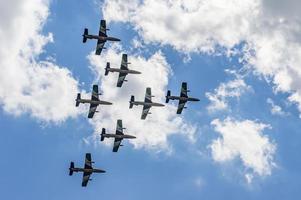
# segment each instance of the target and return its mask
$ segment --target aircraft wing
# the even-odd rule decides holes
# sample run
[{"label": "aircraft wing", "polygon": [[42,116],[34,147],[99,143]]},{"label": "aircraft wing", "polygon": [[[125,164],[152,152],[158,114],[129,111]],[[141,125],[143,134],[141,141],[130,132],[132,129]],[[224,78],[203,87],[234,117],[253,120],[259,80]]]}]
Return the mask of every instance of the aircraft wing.
[{"label": "aircraft wing", "polygon": [[142,112],[141,119],[146,119],[147,114],[148,114],[151,107],[152,106],[144,105],[143,108]]},{"label": "aircraft wing", "polygon": [[120,120],[117,120],[116,133],[116,135],[123,135],[123,131],[122,120],[118,119]]},{"label": "aircraft wing", "polygon": [[[103,37],[107,37],[106,30],[106,21],[104,20],[102,20],[100,21],[99,36]],[[96,50],[95,54],[98,55],[100,55],[102,51],[102,50],[104,47],[105,42],[102,40],[98,39],[97,43]]]},{"label": "aircraft wing", "polygon": [[105,42],[103,40],[99,40],[98,38],[95,54],[98,55],[100,55],[102,51],[102,50],[104,47]]},{"label": "aircraft wing", "polygon": [[[116,133],[116,135],[123,135],[123,131],[122,120],[118,119],[120,120],[117,120]],[[113,151],[113,152],[117,152],[121,144],[122,139],[120,138],[115,138],[114,142]]]},{"label": "aircraft wing", "polygon": [[121,87],[124,81],[127,74],[128,73],[122,73],[120,72],[119,74],[117,83],[117,87]]},{"label": "aircraft wing", "polygon": [[128,63],[127,54],[122,54],[121,69],[124,70],[128,70]]},{"label": "aircraft wing", "polygon": [[99,36],[106,37],[107,37],[106,30],[107,30],[106,27],[106,21],[105,20],[101,20],[100,22],[99,35]]},{"label": "aircraft wing", "polygon": [[[122,57],[121,65],[120,69],[123,70],[128,70],[128,63],[127,54],[123,54]],[[120,71],[117,84],[117,87],[121,87],[124,81],[127,74],[128,73],[121,73]]]},{"label": "aircraft wing", "polygon": [[86,187],[88,183],[88,182],[90,179],[90,177],[91,173],[85,172],[83,173],[82,186],[82,187]]},{"label": "aircraft wing", "polygon": [[[91,155],[90,153],[86,153],[85,160],[85,164],[84,169],[92,169],[92,164]],[[87,186],[87,184],[90,178],[91,173],[88,172],[84,172],[83,174],[82,185],[83,187]]]},{"label": "aircraft wing", "polygon": [[[93,85],[92,96],[91,95],[91,100],[98,101],[99,99],[98,85]],[[88,118],[93,118],[94,114],[95,114],[98,104],[96,104],[90,103],[89,114],[88,113]]]},{"label": "aircraft wing", "polygon": [[181,113],[185,106],[185,104],[187,101],[180,100],[178,105],[177,114],[181,114]]},{"label": "aircraft wing", "polygon": [[99,100],[99,96],[98,85],[93,85],[92,93],[91,100],[93,100],[98,101]]},{"label": "aircraft wing", "polygon": [[119,138],[115,138],[114,142],[113,151],[113,152],[117,152],[121,144],[122,139]]},{"label": "aircraft wing", "polygon": [[92,163],[91,154],[90,153],[86,153],[85,160],[85,164],[84,168],[87,169],[92,169]]},{"label": "aircraft wing", "polygon": [[88,118],[93,118],[94,115],[97,109],[97,106],[99,105],[91,103],[90,106],[89,111]]},{"label": "aircraft wing", "polygon": [[184,82],[182,83],[181,92],[180,96],[183,97],[188,97],[187,94],[187,90],[188,92],[187,88],[187,84],[188,83]]},{"label": "aircraft wing", "polygon": [[[151,88],[146,88],[145,100],[144,101],[145,103],[149,103],[153,102],[151,100],[152,97],[151,92]],[[151,107],[152,106],[146,105],[143,106],[142,116],[141,114],[141,119],[145,119]]]},{"label": "aircraft wing", "polygon": [[146,91],[145,98],[144,102],[149,103],[153,102],[151,100],[152,97],[151,92],[151,88],[146,88]]}]

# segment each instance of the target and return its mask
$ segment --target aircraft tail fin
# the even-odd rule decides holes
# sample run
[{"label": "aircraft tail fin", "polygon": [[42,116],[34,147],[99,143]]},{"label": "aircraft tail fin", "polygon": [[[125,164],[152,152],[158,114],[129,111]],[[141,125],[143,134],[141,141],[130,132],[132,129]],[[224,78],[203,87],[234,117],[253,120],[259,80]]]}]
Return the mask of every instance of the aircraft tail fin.
[{"label": "aircraft tail fin", "polygon": [[130,110],[133,106],[133,102],[135,101],[135,97],[132,95],[129,103],[130,103],[129,109],[130,107]]},{"label": "aircraft tail fin", "polygon": [[109,70],[107,69],[110,69],[110,62],[107,62],[105,70],[105,75],[106,77],[109,73]]},{"label": "aircraft tail fin", "polygon": [[76,103],[76,107],[78,107],[80,103],[80,101],[79,101],[81,98],[81,94],[79,93],[77,94]]},{"label": "aircraft tail fin", "polygon": [[83,39],[83,43],[86,43],[87,39],[86,35],[88,35],[88,29],[86,27],[84,30]]},{"label": "aircraft tail fin", "polygon": [[101,139],[101,141],[104,141],[104,137],[105,139],[104,134],[106,133],[105,128],[102,128]]},{"label": "aircraft tail fin", "polygon": [[169,89],[167,92],[166,99],[166,103],[170,102],[169,101],[169,97],[171,96],[171,93]]},{"label": "aircraft tail fin", "polygon": [[69,175],[72,176],[74,167],[74,162],[71,162],[70,165],[69,171]]}]

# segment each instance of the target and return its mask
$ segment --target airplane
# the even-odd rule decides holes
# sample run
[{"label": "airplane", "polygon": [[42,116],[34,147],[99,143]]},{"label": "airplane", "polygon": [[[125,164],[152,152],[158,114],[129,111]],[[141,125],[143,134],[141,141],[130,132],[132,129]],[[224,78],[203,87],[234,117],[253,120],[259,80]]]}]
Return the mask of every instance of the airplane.
[{"label": "airplane", "polygon": [[105,70],[105,75],[106,77],[109,73],[110,72],[119,72],[119,75],[117,83],[117,87],[121,87],[124,81],[125,82],[126,82],[125,78],[127,74],[141,74],[141,72],[133,70],[129,70],[128,68],[128,64],[131,64],[128,62],[127,55],[128,54],[123,54],[122,57],[121,65],[120,69],[118,68],[110,68],[110,64],[108,61]]},{"label": "airplane", "polygon": [[180,96],[171,96],[171,93],[169,89],[167,92],[166,99],[166,103],[168,103],[170,99],[171,100],[179,100],[178,108],[177,110],[177,114],[181,114],[183,109],[185,108],[186,110],[185,104],[186,102],[191,101],[200,101],[199,99],[195,98],[188,97],[187,93],[191,91],[189,90],[187,90],[187,84],[186,82],[182,82],[182,84]]},{"label": "airplane", "polygon": [[90,105],[89,111],[88,118],[93,118],[95,112],[99,112],[96,110],[98,105],[112,105],[112,103],[110,102],[99,100],[99,95],[101,95],[102,94],[98,93],[98,85],[93,85],[93,89],[91,99],[92,100],[88,99],[81,99],[81,94],[79,93],[77,94],[76,103],[76,107],[78,107],[80,103],[89,103]]},{"label": "airplane", "polygon": [[83,38],[83,43],[86,43],[87,39],[97,39],[97,43],[96,50],[95,54],[100,56],[102,49],[105,49],[104,45],[106,41],[121,41],[120,39],[113,37],[111,37],[107,36],[106,31],[110,29],[107,29],[106,26],[106,22],[105,20],[101,20],[100,22],[100,26],[99,33],[98,35],[92,35],[88,33],[88,29],[86,28],[84,29]]},{"label": "airplane", "polygon": [[143,109],[141,117],[142,120],[146,119],[147,114],[152,114],[149,111],[152,106],[158,107],[162,107],[165,105],[158,103],[156,103],[152,102],[151,98],[155,96],[152,96],[151,93],[151,88],[146,88],[146,91],[145,98],[144,102],[139,101],[135,101],[135,99],[133,95],[132,95],[129,103],[130,103],[129,109],[130,107],[130,110],[133,106],[134,105],[138,106],[139,105],[143,105]]},{"label": "airplane", "polygon": [[86,153],[85,159],[85,163],[84,168],[78,168],[74,167],[74,162],[71,162],[70,164],[69,171],[69,175],[72,176],[73,174],[73,172],[83,172],[82,187],[86,187],[88,183],[89,180],[93,180],[89,178],[92,173],[104,173],[107,171],[100,169],[95,169],[92,167],[92,163],[94,163],[91,159],[91,155],[90,153]]},{"label": "airplane", "polygon": [[123,134],[123,130],[126,128],[123,128],[122,124],[122,120],[118,119],[120,120],[117,120],[116,134],[107,134],[105,128],[102,129],[101,137],[101,141],[104,141],[105,138],[109,138],[111,137],[116,139],[114,141],[113,152],[117,152],[119,148],[119,146],[124,146],[121,143],[123,139],[135,139],[136,137],[131,135],[127,135]]}]

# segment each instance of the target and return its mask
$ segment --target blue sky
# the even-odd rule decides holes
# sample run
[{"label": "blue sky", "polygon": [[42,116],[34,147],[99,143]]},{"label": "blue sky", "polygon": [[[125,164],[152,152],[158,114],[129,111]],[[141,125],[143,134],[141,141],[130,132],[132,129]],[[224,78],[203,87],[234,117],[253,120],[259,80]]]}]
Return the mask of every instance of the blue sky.
[{"label": "blue sky", "polygon": [[[0,126],[1,130],[0,150],[2,175],[0,181],[0,195],[6,199],[84,199],[209,199],[297,199],[300,194],[301,162],[298,156],[301,146],[299,109],[288,98],[294,92],[281,91],[275,94],[275,87],[282,85],[269,76],[271,81],[267,81],[264,73],[259,71],[260,67],[248,71],[247,75],[240,73],[240,69],[247,66],[239,61],[241,53],[228,58],[225,54],[218,55],[206,52],[179,49],[176,43],[165,44],[146,37],[138,22],[129,18],[126,23],[110,17],[109,34],[121,38],[121,47],[107,45],[112,54],[102,54],[100,59],[108,59],[119,52],[119,48],[133,56],[133,68],[140,68],[135,65],[136,57],[141,56],[146,64],[157,51],[161,53],[173,72],[168,75],[167,85],[160,85],[160,90],[168,88],[175,94],[179,93],[181,82],[187,81],[192,95],[201,99],[200,103],[189,103],[181,118],[176,118],[183,120],[177,128],[188,124],[195,128],[193,132],[180,130],[167,134],[168,141],[156,144],[156,149],[151,148],[154,141],[148,142],[152,136],[132,144],[126,141],[118,153],[111,153],[111,146],[97,142],[92,136],[97,134],[98,128],[110,124],[101,114],[92,122],[86,119],[86,109],[76,114],[72,111],[63,119],[48,121],[44,118],[33,115],[31,109],[23,111],[17,117],[8,107],[0,90]],[[50,31],[53,35],[53,42],[47,44],[35,59],[37,63],[51,57],[55,59],[55,65],[68,69],[73,79],[78,81],[79,90],[89,93],[91,85],[95,83],[102,84],[106,92],[109,88],[101,75],[99,80],[91,70],[96,70],[100,67],[93,63],[90,54],[95,49],[95,41],[89,41],[83,45],[81,35],[86,26],[91,33],[97,33],[99,20],[104,16],[101,10],[106,10],[93,1],[82,2],[58,1],[50,1],[49,9],[50,15],[46,17],[45,24],[39,34],[47,35]],[[261,123],[271,127],[255,133],[258,138],[268,138],[268,145],[273,144],[276,151],[271,153],[274,165],[269,162],[268,167],[261,174],[259,165],[249,165],[243,162],[245,150],[236,149],[241,153],[228,160],[227,154],[221,153],[222,157],[213,157],[212,143],[219,138],[226,137],[226,133],[215,129],[212,121],[218,119],[221,126],[226,127],[227,118],[241,126],[246,119],[257,125]],[[237,79],[242,80],[249,88],[239,92],[237,97],[222,97],[228,105],[227,109],[211,112],[207,109],[210,104],[207,93],[213,94],[222,83],[226,84]],[[106,174],[92,174],[92,180],[86,189],[81,187],[82,174],[67,175],[70,161],[74,161],[76,166],[83,166],[85,152],[91,152],[96,167],[107,170]],[[281,106],[283,114],[272,114],[268,98],[272,99],[275,105]],[[145,42],[144,47],[132,49],[132,39]],[[123,124],[131,130],[139,130],[135,125]],[[139,121],[140,108],[132,112]],[[252,174],[252,181],[248,184],[245,174]],[[131,90],[131,76],[125,90]],[[235,70],[235,74],[226,73],[226,69]],[[112,123],[108,129],[115,130],[115,123]],[[190,58],[189,62],[184,61],[188,54]],[[242,52],[242,42],[237,48]],[[143,134],[145,128],[141,128],[139,134]],[[105,79],[115,79],[112,75]],[[73,99],[66,103],[74,104]],[[103,60],[98,60],[105,67]],[[111,16],[108,10],[106,16]],[[166,115],[172,118],[176,115]],[[188,136],[192,134],[192,141]],[[170,150],[166,149],[165,142]],[[156,88],[152,88],[155,94]],[[153,118],[157,116],[155,111]]]}]

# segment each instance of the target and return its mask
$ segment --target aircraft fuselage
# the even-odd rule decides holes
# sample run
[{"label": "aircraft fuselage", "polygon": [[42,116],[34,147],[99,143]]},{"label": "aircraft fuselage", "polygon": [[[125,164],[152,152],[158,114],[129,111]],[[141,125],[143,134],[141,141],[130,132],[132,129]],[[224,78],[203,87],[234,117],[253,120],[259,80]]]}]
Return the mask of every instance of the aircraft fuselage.
[{"label": "aircraft fuselage", "polygon": [[186,97],[172,96],[167,96],[168,99],[174,100],[189,101],[200,101],[200,100],[196,98]]},{"label": "aircraft fuselage", "polygon": [[110,72],[116,72],[130,74],[141,74],[141,72],[134,70],[124,70],[116,68],[107,68],[106,70]]},{"label": "aircraft fuselage", "polygon": [[124,135],[110,134],[102,134],[103,137],[110,138],[126,139],[134,139],[137,137],[130,135]]},{"label": "aircraft fuselage", "polygon": [[98,100],[83,99],[78,99],[80,100],[76,100],[76,101],[84,104],[85,103],[95,104],[100,105],[100,104],[105,105],[112,105],[112,103],[110,102]]},{"label": "aircraft fuselage", "polygon": [[104,42],[109,41],[121,41],[120,39],[113,37],[107,37],[96,35],[83,35],[85,38],[90,39],[95,39],[100,40]]},{"label": "aircraft fuselage", "polygon": [[80,172],[95,173],[105,173],[105,170],[97,169],[92,169],[78,168],[70,168],[71,171],[76,172]]},{"label": "aircraft fuselage", "polygon": [[144,105],[154,107],[152,106],[157,107],[162,107],[166,106],[163,104],[151,102],[145,102],[139,101],[135,101],[130,103],[137,106],[139,105],[143,105],[144,107]]}]

